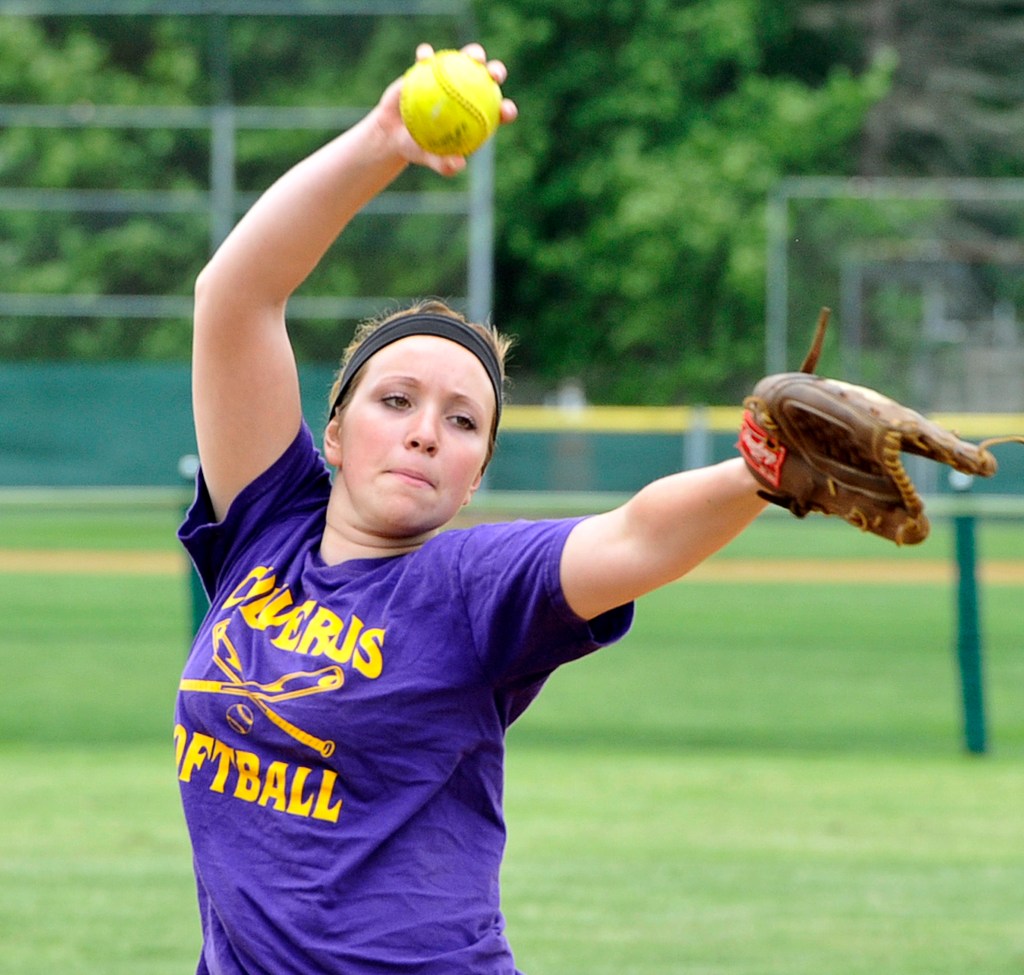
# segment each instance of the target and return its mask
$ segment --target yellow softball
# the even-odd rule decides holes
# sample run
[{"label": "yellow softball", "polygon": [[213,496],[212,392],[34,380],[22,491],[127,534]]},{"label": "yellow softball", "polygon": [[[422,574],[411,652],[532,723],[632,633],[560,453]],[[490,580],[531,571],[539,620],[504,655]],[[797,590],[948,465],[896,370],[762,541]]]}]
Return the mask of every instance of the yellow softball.
[{"label": "yellow softball", "polygon": [[501,90],[484,65],[460,51],[442,50],[410,67],[404,75],[400,100],[400,110],[404,123],[415,141],[428,152],[440,155],[468,155],[476,151],[496,130],[500,122]]}]

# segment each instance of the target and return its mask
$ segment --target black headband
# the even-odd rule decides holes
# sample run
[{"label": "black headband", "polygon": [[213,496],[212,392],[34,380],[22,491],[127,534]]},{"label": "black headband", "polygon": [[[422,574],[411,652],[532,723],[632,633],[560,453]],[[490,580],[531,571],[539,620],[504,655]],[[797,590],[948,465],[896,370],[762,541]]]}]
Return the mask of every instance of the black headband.
[{"label": "black headband", "polygon": [[477,331],[464,322],[442,315],[425,313],[407,315],[387,321],[370,333],[357,348],[343,370],[337,394],[331,408],[331,417],[336,412],[355,376],[369,358],[388,345],[403,338],[416,335],[436,336],[455,342],[475,355],[484,367],[492,384],[496,401],[495,424],[500,419],[502,406],[502,382],[501,367],[495,351]]}]

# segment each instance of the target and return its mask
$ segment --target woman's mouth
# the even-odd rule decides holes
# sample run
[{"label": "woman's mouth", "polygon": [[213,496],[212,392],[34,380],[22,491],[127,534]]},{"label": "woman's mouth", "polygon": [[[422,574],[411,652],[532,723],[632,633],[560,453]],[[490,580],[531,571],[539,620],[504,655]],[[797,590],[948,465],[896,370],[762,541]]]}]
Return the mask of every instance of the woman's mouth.
[{"label": "woman's mouth", "polygon": [[389,472],[400,480],[414,487],[434,487],[433,482],[426,475],[414,470],[401,468],[399,469],[393,469]]}]

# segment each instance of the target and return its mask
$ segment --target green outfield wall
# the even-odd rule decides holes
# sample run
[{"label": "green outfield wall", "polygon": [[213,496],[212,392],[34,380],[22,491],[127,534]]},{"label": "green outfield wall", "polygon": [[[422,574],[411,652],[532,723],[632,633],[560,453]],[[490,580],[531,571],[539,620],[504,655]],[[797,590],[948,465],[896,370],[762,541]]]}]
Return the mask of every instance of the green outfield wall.
[{"label": "green outfield wall", "polygon": [[[0,488],[65,487],[180,487],[179,459],[196,451],[191,422],[189,369],[184,365],[111,363],[107,364],[0,364]],[[661,475],[734,456],[739,407],[590,407],[579,409],[511,405],[506,412],[498,448],[484,485],[491,490],[515,491],[630,492]],[[972,414],[935,417],[973,439],[1024,431],[1024,416],[1017,414]],[[1024,495],[1024,450],[1014,444],[996,448],[1001,467],[998,479],[977,484],[977,491]],[[315,432],[322,428],[333,370],[329,367],[303,367],[304,411]],[[912,472],[923,490],[938,494],[947,490],[943,468],[918,461]]]}]

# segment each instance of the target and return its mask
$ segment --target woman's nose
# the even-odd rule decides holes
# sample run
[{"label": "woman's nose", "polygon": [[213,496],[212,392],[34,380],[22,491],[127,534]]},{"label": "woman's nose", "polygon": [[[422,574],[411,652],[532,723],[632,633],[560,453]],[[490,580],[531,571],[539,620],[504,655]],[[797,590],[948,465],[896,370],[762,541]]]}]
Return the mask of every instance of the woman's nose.
[{"label": "woman's nose", "polygon": [[436,453],[438,446],[438,439],[436,423],[425,411],[417,414],[406,438],[407,445],[412,449],[421,450],[430,455]]}]

